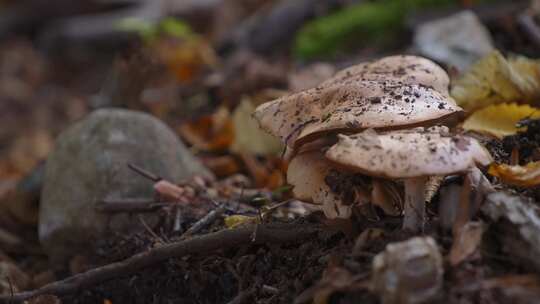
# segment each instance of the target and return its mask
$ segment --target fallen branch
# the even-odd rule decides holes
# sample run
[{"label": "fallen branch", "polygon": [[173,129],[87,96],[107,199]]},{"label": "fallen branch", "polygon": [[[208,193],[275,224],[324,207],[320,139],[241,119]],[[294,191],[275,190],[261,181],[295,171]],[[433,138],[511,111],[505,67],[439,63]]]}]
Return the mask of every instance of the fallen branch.
[{"label": "fallen branch", "polygon": [[[246,226],[235,229],[225,229],[217,232],[195,237],[184,241],[163,245],[135,255],[125,260],[100,267],[73,276],[60,281],[54,282],[35,290],[18,293],[11,296],[0,296],[0,303],[6,303],[21,302],[40,295],[49,294],[60,296],[74,293],[78,291],[104,282],[111,279],[128,275],[144,268],[174,257],[180,257],[192,254],[200,255],[221,249],[225,249],[250,243],[251,236],[253,232],[253,226]],[[318,231],[318,227],[314,225],[284,224],[273,224],[259,225],[257,238],[253,244],[276,243],[285,243],[304,239]]]}]

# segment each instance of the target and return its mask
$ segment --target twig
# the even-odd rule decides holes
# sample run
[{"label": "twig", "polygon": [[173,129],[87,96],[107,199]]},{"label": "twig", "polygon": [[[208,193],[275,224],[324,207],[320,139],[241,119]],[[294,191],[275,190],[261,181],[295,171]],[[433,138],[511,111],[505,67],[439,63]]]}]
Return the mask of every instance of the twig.
[{"label": "twig", "polygon": [[183,230],[181,225],[183,220],[182,219],[182,213],[181,209],[177,206],[175,212],[175,217],[173,225],[173,232],[178,233],[182,231]]},{"label": "twig", "polygon": [[266,293],[274,295],[279,294],[279,289],[278,289],[275,287],[268,285],[263,284],[262,287],[262,291]]},{"label": "twig", "polygon": [[162,243],[168,243],[166,242],[150,228],[144,219],[140,214],[138,217],[138,218],[141,223],[146,230],[151,235],[157,240]]},{"label": "twig", "polygon": [[129,168],[142,176],[154,182],[158,182],[158,181],[162,180],[162,178],[140,167],[134,164],[130,163],[128,165]]},{"label": "twig", "polygon": [[[12,296],[0,296],[0,303],[7,303],[8,301],[21,302],[40,295],[49,294],[58,296],[70,294],[104,282],[111,279],[128,275],[144,268],[174,257],[180,257],[192,254],[203,255],[221,249],[225,249],[250,243],[250,239],[253,229],[250,225],[234,229],[226,229],[216,232],[194,237],[184,241],[163,245],[135,255],[125,260],[100,267],[73,276],[66,279],[48,284],[36,290],[17,293]],[[285,243],[304,239],[317,232],[319,228],[315,225],[281,224],[266,224],[259,226],[256,244],[273,243]]]},{"label": "twig", "polygon": [[10,297],[13,297],[14,295],[14,291],[13,284],[8,274],[7,279],[9,285],[10,293]]},{"label": "twig", "polygon": [[206,214],[206,215],[190,227],[182,236],[182,237],[186,237],[191,236],[197,233],[212,223],[224,212],[225,208],[225,204],[220,205],[220,206]]}]

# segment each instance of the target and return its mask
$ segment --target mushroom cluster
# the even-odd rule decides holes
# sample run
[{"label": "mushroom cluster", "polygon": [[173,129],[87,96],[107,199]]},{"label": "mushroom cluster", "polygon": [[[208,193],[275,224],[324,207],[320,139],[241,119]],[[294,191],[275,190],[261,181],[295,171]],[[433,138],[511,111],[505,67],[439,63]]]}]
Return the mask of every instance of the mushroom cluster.
[{"label": "mushroom cluster", "polygon": [[322,205],[327,218],[349,217],[354,207],[375,204],[381,206],[385,212],[393,213],[381,200],[393,200],[399,205],[398,212],[404,212],[403,228],[415,231],[421,230],[424,222],[426,182],[429,177],[461,173],[479,165],[488,165],[491,161],[491,155],[475,139],[462,135],[453,135],[445,125],[450,125],[463,111],[448,94],[449,78],[445,71],[430,60],[415,56],[389,56],[373,62],[359,64],[343,70],[314,88],[265,103],[257,108],[254,115],[263,129],[282,140],[289,150],[290,163],[287,174],[287,181],[294,186],[293,193],[297,199]]}]

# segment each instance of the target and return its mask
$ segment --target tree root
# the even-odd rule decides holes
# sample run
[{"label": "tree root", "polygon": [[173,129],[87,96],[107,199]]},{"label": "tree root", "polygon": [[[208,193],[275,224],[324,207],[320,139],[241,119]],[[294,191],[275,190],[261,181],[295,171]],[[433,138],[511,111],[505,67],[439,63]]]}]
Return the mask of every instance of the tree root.
[{"label": "tree root", "polygon": [[225,249],[247,244],[284,243],[305,239],[320,230],[318,226],[307,224],[295,224],[273,223],[258,225],[257,239],[251,240],[254,228],[253,226],[247,226],[234,229],[226,229],[174,243],[163,245],[135,255],[125,260],[106,265],[45,285],[38,289],[0,297],[0,303],[12,303],[21,302],[40,295],[49,294],[60,296],[74,293],[78,291],[104,282],[111,279],[131,274],[141,269],[171,258],[180,257],[192,254],[200,255],[221,249]]}]

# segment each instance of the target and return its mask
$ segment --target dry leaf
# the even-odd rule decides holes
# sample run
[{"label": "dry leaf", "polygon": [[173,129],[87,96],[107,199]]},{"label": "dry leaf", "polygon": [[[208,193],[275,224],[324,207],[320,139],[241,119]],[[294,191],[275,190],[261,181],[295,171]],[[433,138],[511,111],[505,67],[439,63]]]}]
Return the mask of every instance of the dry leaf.
[{"label": "dry leaf", "polygon": [[462,127],[466,130],[489,134],[500,138],[517,133],[518,129],[515,125],[521,120],[527,118],[540,118],[540,109],[532,107],[528,105],[518,105],[514,103],[509,104],[505,104],[491,105],[475,112],[465,120]]},{"label": "dry leaf", "polygon": [[367,289],[369,283],[367,282],[362,274],[358,275],[354,275],[346,269],[339,266],[332,262],[332,259],[324,272],[320,281],[300,294],[294,301],[295,304],[305,303],[324,304],[329,303],[330,297],[336,292],[352,292],[360,290]]},{"label": "dry leaf", "polygon": [[224,222],[226,227],[229,228],[233,228],[237,227],[241,225],[248,224],[256,223],[257,222],[257,218],[253,216],[239,215],[233,215],[225,217]]},{"label": "dry leaf", "polygon": [[452,266],[455,266],[459,264],[470,256],[479,248],[482,238],[483,231],[484,231],[482,223],[478,222],[469,222],[461,228],[454,239],[451,250],[450,249],[449,259]]},{"label": "dry leaf", "polygon": [[499,288],[506,289],[512,287],[522,287],[540,290],[540,277],[535,274],[511,274],[487,279],[483,280],[481,285],[483,289]]},{"label": "dry leaf", "polygon": [[25,302],[27,304],[61,304],[62,302],[59,298],[53,295],[52,295],[44,294],[46,295],[41,295],[33,298]]},{"label": "dry leaf", "polygon": [[252,114],[256,108],[248,98],[243,98],[242,101],[234,111],[232,115],[232,119],[234,131],[234,140],[231,149],[234,152],[238,152],[263,155],[274,154],[278,154],[282,149],[282,145],[280,141],[266,132],[259,128],[258,124],[252,116]]},{"label": "dry leaf", "polygon": [[201,160],[206,168],[208,168],[218,177],[225,177],[233,175],[239,173],[241,169],[238,160],[234,156],[228,155],[223,155],[221,156],[200,157]]},{"label": "dry leaf", "polygon": [[269,176],[270,173],[267,167],[256,159],[256,158],[249,154],[242,153],[238,155],[243,162],[246,169],[249,174],[254,180],[256,185],[260,187],[264,185]]},{"label": "dry leaf", "polygon": [[488,173],[492,175],[497,177],[505,183],[517,186],[524,187],[534,187],[540,185],[540,161],[535,162],[531,162],[524,166],[512,166],[504,164],[497,164],[495,163],[490,166]]},{"label": "dry leaf", "polygon": [[215,65],[217,61],[214,51],[206,41],[198,37],[193,37],[185,39],[163,38],[158,40],[151,44],[151,49],[157,54],[159,59],[163,62],[179,82],[191,82],[205,67]]},{"label": "dry leaf", "polygon": [[375,241],[379,240],[385,236],[385,230],[378,228],[367,228],[358,236],[356,240],[352,251],[354,256],[359,256],[370,244],[374,244]]},{"label": "dry leaf", "polygon": [[496,50],[489,54],[473,65],[471,69],[455,82],[451,90],[451,95],[457,102],[462,107],[467,111],[472,111],[489,105],[506,102],[517,102],[524,103],[537,102],[540,95],[540,61],[530,59],[523,57],[514,57],[506,59]]},{"label": "dry leaf", "polygon": [[16,139],[8,152],[9,164],[15,168],[15,170],[21,173],[26,173],[33,169],[39,162],[45,159],[54,146],[54,140],[49,131],[43,130],[37,130],[24,134]]},{"label": "dry leaf", "polygon": [[380,207],[386,214],[393,216],[400,216],[402,208],[403,205],[401,192],[404,192],[398,186],[397,184],[390,181],[379,179],[373,179],[372,182],[371,203],[376,206]]},{"label": "dry leaf", "polygon": [[210,151],[225,150],[229,148],[234,138],[234,133],[233,124],[231,120],[229,111],[224,107],[220,107],[213,115],[205,116],[195,121],[182,124],[178,130],[184,139],[198,149],[203,150]]}]

